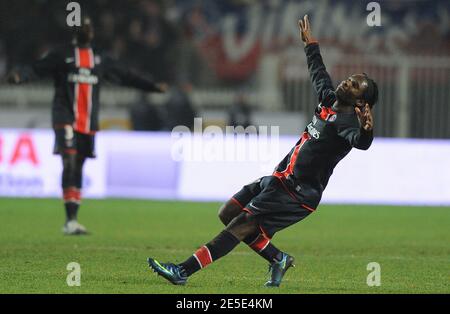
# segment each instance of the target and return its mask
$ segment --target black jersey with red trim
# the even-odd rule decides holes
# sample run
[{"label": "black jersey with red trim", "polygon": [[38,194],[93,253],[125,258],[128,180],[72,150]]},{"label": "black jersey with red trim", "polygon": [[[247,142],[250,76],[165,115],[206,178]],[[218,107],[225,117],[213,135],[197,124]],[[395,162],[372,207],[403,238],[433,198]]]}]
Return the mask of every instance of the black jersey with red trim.
[{"label": "black jersey with red trim", "polygon": [[321,56],[319,46],[316,42],[305,47],[309,72],[314,88],[317,93],[319,102],[311,122],[307,125],[300,139],[287,155],[276,168],[273,175],[281,179],[293,193],[301,197],[306,206],[314,209],[318,206],[324,190],[335,167],[350,151],[353,147],[365,150],[369,148],[373,139],[372,131],[368,132],[361,128],[355,112],[348,113],[334,112],[332,107],[336,100],[336,96],[330,76],[327,72]]},{"label": "black jersey with red trim", "polygon": [[101,84],[105,81],[120,85],[138,88],[145,91],[154,92],[160,91],[150,78],[120,65],[117,61],[101,54],[91,47],[81,47],[72,44],[59,47],[49,52],[31,66],[23,69],[20,74],[22,81],[28,81],[36,78],[47,77],[53,78],[55,90],[52,111],[52,122],[55,127],[68,124],[72,125],[76,131],[85,134],[91,134],[99,129],[99,94]]}]

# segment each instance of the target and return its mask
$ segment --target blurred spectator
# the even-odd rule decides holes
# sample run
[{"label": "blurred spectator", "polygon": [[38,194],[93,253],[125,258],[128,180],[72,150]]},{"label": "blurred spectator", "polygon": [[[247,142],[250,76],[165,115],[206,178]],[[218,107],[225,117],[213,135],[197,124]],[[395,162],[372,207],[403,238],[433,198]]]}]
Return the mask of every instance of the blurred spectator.
[{"label": "blurred spectator", "polygon": [[[172,83],[178,80],[188,80],[197,86],[208,87],[217,86],[229,81],[229,73],[242,70],[248,74],[257,69],[254,65],[258,58],[252,56],[245,59],[243,54],[235,52],[231,61],[230,55],[224,48],[227,42],[221,36],[225,18],[236,18],[236,30],[239,35],[246,35],[249,22],[254,19],[253,15],[247,16],[247,7],[265,1],[247,0],[219,1],[193,0],[78,0],[82,8],[82,13],[90,15],[96,25],[96,42],[99,49],[120,58],[127,65],[140,68],[144,71],[151,73],[157,80]],[[67,33],[74,31],[66,25],[67,13],[66,9],[67,1],[37,0],[17,0],[11,1],[1,0],[0,5],[0,37],[3,42],[4,50],[1,60],[6,64],[7,70],[16,65],[30,63],[49,47],[64,43]],[[386,27],[373,30],[374,34],[389,32],[395,40],[384,40],[380,46],[380,50],[389,43],[401,48],[401,54],[413,54],[418,55],[429,54],[448,56],[450,50],[448,24],[445,10],[439,13],[440,18],[436,19],[436,8],[444,7],[447,2],[443,0],[429,1],[413,0],[414,5],[406,5],[412,1],[385,1],[386,22],[390,20],[392,27]],[[280,28],[280,34],[271,39],[277,42],[277,53],[289,48],[293,38],[290,31],[284,30],[286,21],[278,21],[275,29]],[[329,38],[328,43],[344,49],[350,49],[342,40]],[[236,70],[232,70],[220,60],[227,60],[239,65]],[[282,8],[295,1],[274,1]],[[349,0],[331,1],[340,5],[353,4]],[[263,52],[272,48],[269,41]],[[295,32],[295,20],[293,22],[292,32]],[[317,1],[303,1],[312,4]],[[262,10],[263,17],[268,16]],[[236,55],[241,57],[240,63]]]},{"label": "blurred spectator", "polygon": [[165,107],[167,116],[167,124],[166,126],[168,130],[172,130],[175,127],[181,125],[188,127],[192,130],[194,125],[194,119],[196,116],[196,112],[192,105],[189,95],[192,91],[192,86],[188,83],[185,83],[174,86],[170,92],[170,95]]},{"label": "blurred spectator", "polygon": [[[146,0],[128,2],[113,0],[79,0],[80,5],[83,9],[83,14],[90,15],[97,27],[96,38],[96,44],[100,49],[117,57],[121,57],[125,64],[138,67],[144,71],[152,73],[155,78],[170,82],[174,77],[176,56],[179,52],[173,47],[178,38],[176,28],[165,18],[164,9],[161,5],[162,1]],[[0,36],[4,45],[4,50],[0,56],[4,65],[6,59],[8,68],[20,64],[27,64],[39,57],[49,47],[64,43],[67,33],[73,30],[66,25],[66,8],[67,2],[42,0],[36,1],[17,0],[15,1],[0,1]]]},{"label": "blurred spectator", "polygon": [[116,22],[114,16],[112,12],[107,11],[100,14],[99,20],[95,22],[98,26],[97,29],[97,33],[100,34],[99,38],[97,41],[97,45],[103,49],[110,50],[112,46],[113,42],[117,35],[116,32]]},{"label": "blurred spectator", "polygon": [[183,22],[183,30],[188,38],[197,42],[201,41],[207,37],[212,35],[218,30],[215,30],[213,25],[209,24],[201,6],[197,5],[187,12]]},{"label": "blurred spectator", "polygon": [[163,129],[164,125],[160,112],[156,106],[147,100],[147,93],[142,93],[139,101],[134,104],[130,107],[130,118],[133,130],[138,131],[158,131]]},{"label": "blurred spectator", "polygon": [[138,60],[145,71],[151,73],[155,78],[172,83],[175,71],[173,62],[176,51],[174,51],[173,46],[177,38],[177,34],[174,28],[166,19],[163,14],[161,6],[157,1],[149,0],[143,0],[139,2],[139,11],[135,13],[135,18],[131,21],[129,29],[130,45],[128,57],[132,60]]},{"label": "blurred spectator", "polygon": [[4,41],[0,41],[0,78],[6,75],[7,69],[7,60],[6,51],[3,42]]},{"label": "blurred spectator", "polygon": [[114,39],[111,46],[111,56],[116,59],[120,59],[122,60],[124,55],[126,54],[127,44],[124,38],[120,36]]},{"label": "blurred spectator", "polygon": [[237,95],[235,103],[231,106],[228,112],[228,125],[233,127],[240,126],[246,128],[252,124],[251,119],[251,108],[248,103],[247,96],[242,93]]}]

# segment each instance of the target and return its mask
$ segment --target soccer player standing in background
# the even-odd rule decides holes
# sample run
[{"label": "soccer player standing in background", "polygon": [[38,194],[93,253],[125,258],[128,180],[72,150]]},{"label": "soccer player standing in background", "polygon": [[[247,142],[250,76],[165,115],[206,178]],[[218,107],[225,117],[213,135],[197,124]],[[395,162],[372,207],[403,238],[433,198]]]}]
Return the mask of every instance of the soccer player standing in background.
[{"label": "soccer player standing in background", "polygon": [[346,156],[352,148],[367,150],[371,145],[373,138],[373,119],[371,111],[378,99],[378,89],[376,83],[365,74],[356,74],[341,82],[335,89],[321,57],[318,42],[312,38],[308,15],[299,21],[300,38],[304,41],[308,67],[313,85],[318,95],[319,104],[311,121],[307,126],[300,139],[288,154],[276,168],[272,175],[261,178],[250,184],[245,186],[228,201],[219,211],[219,217],[226,227],[222,232],[181,264],[161,263],[152,258],[147,259],[150,267],[157,273],[174,284],[185,284],[189,276],[229,253],[242,241],[268,261],[271,267],[271,275],[265,286],[278,287],[285,273],[294,263],[293,257],[277,248],[270,242],[275,233],[303,219],[316,209],[333,170],[340,160]]},{"label": "soccer player standing in background", "polygon": [[163,92],[167,90],[167,86],[163,83],[155,84],[150,78],[123,67],[114,60],[101,54],[92,47],[92,42],[94,38],[94,30],[90,18],[86,17],[82,19],[82,25],[76,29],[72,44],[61,46],[49,52],[42,58],[29,67],[25,67],[14,71],[8,77],[9,82],[16,84],[50,76],[54,82],[55,91],[52,109],[52,122],[55,133],[55,147],[54,152],[61,155],[63,162],[62,185],[66,216],[66,222],[63,228],[63,233],[71,235],[87,233],[85,226],[78,223],[77,215],[81,199],[82,177],[83,166],[86,158],[95,158],[94,144],[95,135],[99,128],[98,114],[99,110],[99,95],[101,82],[106,81],[125,86],[134,87],[149,92]]}]

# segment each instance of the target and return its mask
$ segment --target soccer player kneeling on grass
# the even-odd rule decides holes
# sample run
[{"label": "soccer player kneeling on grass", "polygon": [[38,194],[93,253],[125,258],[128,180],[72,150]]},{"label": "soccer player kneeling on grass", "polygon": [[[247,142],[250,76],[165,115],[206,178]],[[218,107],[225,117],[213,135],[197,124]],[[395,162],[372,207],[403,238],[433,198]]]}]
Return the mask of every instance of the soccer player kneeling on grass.
[{"label": "soccer player kneeling on grass", "polygon": [[378,98],[378,89],[376,83],[365,74],[355,74],[343,81],[334,90],[331,79],[324,66],[317,41],[312,38],[308,16],[299,21],[300,38],[304,41],[308,67],[313,85],[318,95],[319,102],[312,120],[308,125],[296,145],[280,163],[272,175],[261,178],[250,184],[245,186],[219,209],[219,216],[226,228],[218,235],[181,264],[161,263],[152,258],[147,259],[150,267],[157,273],[174,284],[185,284],[189,276],[229,253],[242,241],[270,263],[271,271],[266,286],[273,287],[279,286],[285,273],[294,263],[294,258],[288,254],[281,251],[270,242],[275,233],[303,219],[316,209],[320,201],[322,193],[337,163],[350,152],[352,148],[367,150],[371,145],[373,138],[373,119],[371,111]]}]

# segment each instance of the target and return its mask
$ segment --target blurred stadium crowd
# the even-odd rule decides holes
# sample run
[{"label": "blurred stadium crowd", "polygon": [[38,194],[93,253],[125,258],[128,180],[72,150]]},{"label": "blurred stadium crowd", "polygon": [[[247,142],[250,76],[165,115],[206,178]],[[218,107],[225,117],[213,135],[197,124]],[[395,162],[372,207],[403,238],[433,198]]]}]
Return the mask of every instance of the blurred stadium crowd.
[{"label": "blurred stadium crowd", "polygon": [[[95,26],[95,46],[101,51],[111,55],[127,65],[138,68],[153,75],[156,80],[172,83],[196,80],[197,84],[210,85],[213,77],[210,75],[202,80],[195,74],[203,71],[198,62],[202,62],[202,56],[196,56],[197,51],[193,46],[198,38],[202,39],[212,33],[213,26],[207,21],[214,18],[214,11],[223,6],[232,7],[246,5],[245,1],[234,1],[219,3],[215,1],[141,0],[122,1],[118,0],[79,0],[83,14],[87,14],[93,19]],[[66,23],[66,5],[71,1],[37,0],[32,1],[19,0],[15,1],[0,1],[0,76],[5,75],[12,66],[19,64],[28,64],[39,58],[42,54],[55,45],[69,42],[72,35],[71,30]],[[191,77],[186,77],[188,72]]]},{"label": "blurred stadium crowd", "polygon": [[[308,117],[312,112],[311,103],[315,102],[303,57],[300,52],[296,22],[300,15],[306,13],[311,14],[313,31],[320,42],[327,67],[335,81],[343,79],[350,73],[367,70],[379,82],[381,106],[376,109],[377,136],[388,136],[441,138],[450,137],[450,128],[446,122],[450,115],[446,101],[450,96],[450,33],[449,26],[450,12],[447,0],[380,0],[382,27],[368,27],[366,23],[366,3],[347,0],[163,0],[79,0],[83,14],[88,14],[94,20],[96,35],[95,44],[97,48],[121,60],[125,64],[152,74],[156,81],[164,81],[184,92],[190,92],[193,85],[196,91],[214,92],[193,106],[221,108],[233,108],[245,116],[239,119],[248,123],[250,112],[248,106],[240,106],[241,93],[250,91],[248,101],[256,110],[298,112]],[[4,76],[13,66],[30,63],[56,44],[69,42],[72,30],[66,26],[66,6],[69,1],[41,0],[0,0],[0,78]],[[0,98],[2,104],[13,103],[20,95],[12,93]],[[35,101],[37,96],[27,89],[24,97]],[[399,108],[401,118],[397,119],[393,108]],[[229,112],[230,120],[237,116],[233,112]],[[277,121],[280,126],[290,123]]]},{"label": "blurred stadium crowd", "polygon": [[[127,5],[117,0],[93,0],[81,2],[82,13],[91,16],[95,24],[96,47],[119,58],[125,63],[141,68],[147,72],[151,73],[160,80],[173,81],[177,58],[175,44],[183,34],[183,26],[168,20],[164,13],[166,8],[156,1],[127,1]],[[70,40],[70,30],[66,24],[66,1],[32,1],[20,0],[18,1],[1,1],[1,9],[2,15],[0,31],[0,53],[3,73],[13,64],[29,63],[37,58],[56,43],[64,43]]]}]

